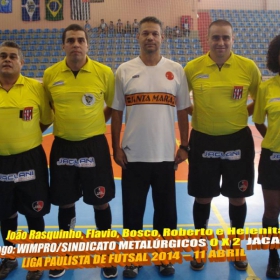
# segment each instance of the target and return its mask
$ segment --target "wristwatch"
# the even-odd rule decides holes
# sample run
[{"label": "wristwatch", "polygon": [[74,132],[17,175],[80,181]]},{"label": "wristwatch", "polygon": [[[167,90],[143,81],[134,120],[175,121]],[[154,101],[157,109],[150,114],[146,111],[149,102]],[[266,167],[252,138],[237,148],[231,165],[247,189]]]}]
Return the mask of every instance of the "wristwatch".
[{"label": "wristwatch", "polygon": [[189,145],[185,146],[184,145],[180,145],[179,148],[179,149],[183,149],[184,150],[188,153],[190,150],[190,146]]}]

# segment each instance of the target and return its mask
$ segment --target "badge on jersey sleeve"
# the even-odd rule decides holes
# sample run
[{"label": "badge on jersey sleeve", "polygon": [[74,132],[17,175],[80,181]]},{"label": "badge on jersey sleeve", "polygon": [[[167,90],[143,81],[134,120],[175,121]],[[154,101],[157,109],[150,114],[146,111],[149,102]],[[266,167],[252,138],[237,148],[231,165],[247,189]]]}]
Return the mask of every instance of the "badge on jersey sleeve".
[{"label": "badge on jersey sleeve", "polygon": [[242,98],[243,90],[243,86],[234,86],[233,97],[233,99],[240,99]]},{"label": "badge on jersey sleeve", "polygon": [[28,121],[32,120],[33,116],[33,107],[26,107],[22,110],[20,110],[20,119],[21,117],[24,121]]}]

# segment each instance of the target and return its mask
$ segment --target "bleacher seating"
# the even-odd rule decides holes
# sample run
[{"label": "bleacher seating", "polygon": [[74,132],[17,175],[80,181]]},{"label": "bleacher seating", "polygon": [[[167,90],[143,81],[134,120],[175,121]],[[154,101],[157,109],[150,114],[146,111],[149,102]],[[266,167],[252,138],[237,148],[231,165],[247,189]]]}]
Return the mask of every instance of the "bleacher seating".
[{"label": "bleacher seating", "polygon": [[[272,75],[266,68],[266,57],[268,45],[272,38],[280,32],[280,28],[278,23],[280,20],[280,11],[246,10],[209,10],[211,20],[222,18],[229,20],[233,25],[235,36],[235,40],[233,48],[234,52],[254,60],[260,69],[263,75]],[[14,40],[21,46],[24,53],[25,60],[25,64],[22,69],[23,73],[35,77],[39,77],[47,67],[58,61],[62,60],[65,55],[61,47],[61,37],[63,29],[52,28],[54,29],[45,28],[43,29],[24,29],[0,30],[0,41],[10,40]],[[114,70],[122,63],[139,55],[140,51],[138,41],[134,34],[102,34],[98,35],[96,27],[89,35],[89,49],[88,54],[91,58],[96,60],[109,66]],[[198,32],[191,32],[191,37],[184,37],[166,38],[162,44],[161,53],[168,58],[178,62],[183,66],[189,61],[203,54],[201,43]]]}]

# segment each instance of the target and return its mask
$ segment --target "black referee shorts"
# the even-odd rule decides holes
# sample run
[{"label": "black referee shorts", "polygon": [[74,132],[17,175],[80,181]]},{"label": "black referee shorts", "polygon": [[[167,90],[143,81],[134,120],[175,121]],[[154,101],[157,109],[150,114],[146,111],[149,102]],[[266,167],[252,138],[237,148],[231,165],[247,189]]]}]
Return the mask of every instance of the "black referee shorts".
[{"label": "black referee shorts", "polygon": [[49,184],[48,183],[48,173],[46,157],[45,153],[41,145],[40,146],[19,154],[7,156],[0,156],[0,221],[8,218],[17,211],[20,213],[29,217],[41,217],[50,212]]},{"label": "black referee shorts", "polygon": [[51,201],[53,204],[61,206],[76,202],[82,196],[85,203],[92,205],[101,205],[106,203],[115,197],[115,186],[108,144],[105,135],[99,135],[80,141],[70,141],[55,137],[52,147],[50,157],[50,179]]},{"label": "black referee shorts", "polygon": [[248,126],[239,131],[229,135],[215,136],[209,135],[193,130],[191,132],[190,141],[189,164],[188,193],[192,196],[202,198],[206,198],[218,196],[221,194],[227,197],[236,198],[247,197],[253,195],[254,177],[254,144],[251,131]]},{"label": "black referee shorts", "polygon": [[258,172],[258,183],[261,184],[263,189],[274,190],[280,190],[280,153],[270,151],[270,150],[263,148],[262,149],[259,163]]}]

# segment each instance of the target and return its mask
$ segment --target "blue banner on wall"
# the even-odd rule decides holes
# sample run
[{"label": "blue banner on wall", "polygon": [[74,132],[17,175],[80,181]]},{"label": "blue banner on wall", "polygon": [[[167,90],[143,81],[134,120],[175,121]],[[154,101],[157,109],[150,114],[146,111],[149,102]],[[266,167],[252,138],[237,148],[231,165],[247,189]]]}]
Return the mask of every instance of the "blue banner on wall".
[{"label": "blue banner on wall", "polygon": [[36,21],[40,20],[40,15],[39,0],[22,0],[22,6],[21,4],[22,10],[22,20],[25,21]]},{"label": "blue banner on wall", "polygon": [[1,1],[0,2],[0,13],[12,13],[12,0],[3,0]]}]

